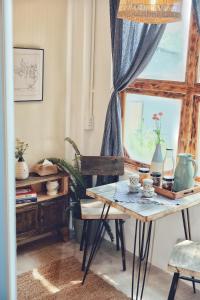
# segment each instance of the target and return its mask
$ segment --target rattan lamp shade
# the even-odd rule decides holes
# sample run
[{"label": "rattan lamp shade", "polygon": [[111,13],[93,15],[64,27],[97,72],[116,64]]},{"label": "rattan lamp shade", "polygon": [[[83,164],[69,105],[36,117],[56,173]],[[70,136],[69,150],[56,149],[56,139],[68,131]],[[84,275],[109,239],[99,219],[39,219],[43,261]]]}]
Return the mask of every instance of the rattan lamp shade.
[{"label": "rattan lamp shade", "polygon": [[136,22],[149,23],[154,24],[169,23],[173,22],[180,21],[181,18],[182,0],[120,0],[120,3],[117,17],[123,19]]}]

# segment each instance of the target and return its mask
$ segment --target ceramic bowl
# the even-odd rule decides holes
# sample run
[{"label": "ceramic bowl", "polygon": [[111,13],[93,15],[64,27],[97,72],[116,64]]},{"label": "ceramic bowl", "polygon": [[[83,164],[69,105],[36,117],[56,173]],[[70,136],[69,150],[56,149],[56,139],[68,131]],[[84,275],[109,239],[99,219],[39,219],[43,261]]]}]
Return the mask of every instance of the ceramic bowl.
[{"label": "ceramic bowl", "polygon": [[129,184],[129,192],[134,193],[138,193],[139,192],[141,188],[141,184],[139,182],[137,185],[133,185]]},{"label": "ceramic bowl", "polygon": [[152,188],[153,184],[153,180],[151,179],[144,179],[143,182],[143,188],[146,190],[150,190]]},{"label": "ceramic bowl", "polygon": [[143,189],[142,192],[143,197],[150,198],[152,198],[155,194],[153,186],[151,189]]},{"label": "ceramic bowl", "polygon": [[129,175],[129,181],[130,185],[134,185],[135,186],[139,184],[139,174],[136,173],[134,174]]}]

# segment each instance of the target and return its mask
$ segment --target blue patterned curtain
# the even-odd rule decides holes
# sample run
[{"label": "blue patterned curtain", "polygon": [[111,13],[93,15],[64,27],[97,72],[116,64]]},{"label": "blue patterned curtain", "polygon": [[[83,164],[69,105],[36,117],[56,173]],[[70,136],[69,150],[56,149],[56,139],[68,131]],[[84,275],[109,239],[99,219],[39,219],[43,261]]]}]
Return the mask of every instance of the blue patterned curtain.
[{"label": "blue patterned curtain", "polygon": [[119,0],[110,0],[110,15],[111,37],[112,47],[113,69],[113,85],[114,89],[108,106],[105,124],[103,140],[101,151],[101,155],[110,156],[119,156],[123,155],[122,137],[121,118],[121,109],[119,96],[119,92],[126,88],[128,84],[134,81],[144,69],[152,57],[156,49],[165,29],[165,25],[154,25],[139,23],[135,23],[119,19],[116,18],[119,5]]},{"label": "blue patterned curtain", "polygon": [[193,4],[197,20],[197,21],[199,32],[200,34],[200,0],[193,0]]},{"label": "blue patterned curtain", "polygon": [[[122,136],[121,115],[121,108],[119,96],[119,92],[126,88],[128,84],[134,81],[144,69],[151,59],[165,30],[165,25],[154,25],[130,22],[125,20],[117,19],[117,15],[119,4],[119,0],[110,0],[110,15],[111,37],[112,48],[113,68],[113,85],[114,89],[108,106],[106,118],[101,152],[101,156],[122,156],[123,154]],[[99,185],[111,182],[117,178],[105,177],[98,176],[97,185]]]}]

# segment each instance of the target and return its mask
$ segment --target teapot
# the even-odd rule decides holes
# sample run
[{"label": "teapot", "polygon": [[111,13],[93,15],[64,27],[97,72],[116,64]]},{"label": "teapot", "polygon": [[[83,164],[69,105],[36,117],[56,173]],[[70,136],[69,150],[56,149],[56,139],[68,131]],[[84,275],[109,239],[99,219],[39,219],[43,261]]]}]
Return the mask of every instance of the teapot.
[{"label": "teapot", "polygon": [[179,161],[176,168],[174,177],[174,181],[173,190],[176,192],[188,189],[194,187],[195,183],[194,178],[196,177],[197,173],[197,165],[196,161],[192,159],[192,155],[190,154],[185,153],[181,153],[177,156],[179,157]]}]

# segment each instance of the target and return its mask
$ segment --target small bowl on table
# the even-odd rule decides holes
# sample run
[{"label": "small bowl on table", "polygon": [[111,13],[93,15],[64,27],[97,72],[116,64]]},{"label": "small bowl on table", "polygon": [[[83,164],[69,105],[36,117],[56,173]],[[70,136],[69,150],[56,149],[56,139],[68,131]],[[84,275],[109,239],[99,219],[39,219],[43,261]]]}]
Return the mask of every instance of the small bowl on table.
[{"label": "small bowl on table", "polygon": [[146,198],[152,198],[155,194],[155,190],[153,187],[148,189],[143,189],[142,192],[142,196]]},{"label": "small bowl on table", "polygon": [[132,193],[139,193],[141,189],[141,185],[139,182],[137,185],[133,185],[129,184],[128,187],[129,185],[129,192]]}]

